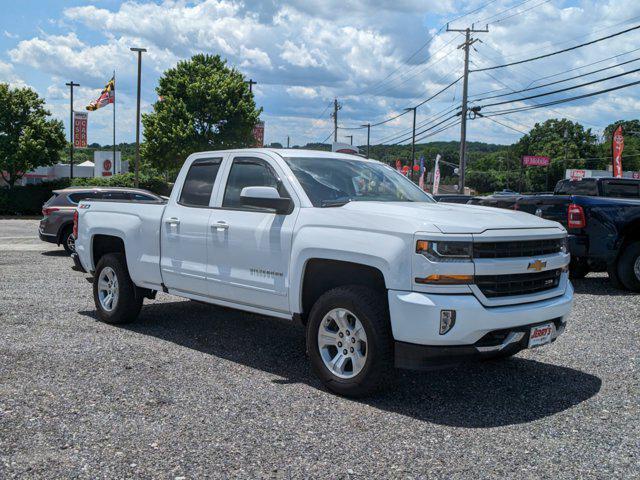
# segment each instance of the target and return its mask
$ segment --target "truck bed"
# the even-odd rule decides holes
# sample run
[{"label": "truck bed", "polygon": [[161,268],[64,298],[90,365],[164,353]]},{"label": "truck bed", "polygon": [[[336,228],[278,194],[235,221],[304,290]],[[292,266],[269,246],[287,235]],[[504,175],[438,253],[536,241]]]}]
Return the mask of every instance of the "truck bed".
[{"label": "truck bed", "polygon": [[[127,264],[131,278],[137,285],[157,289],[162,283],[160,268],[160,231],[166,203],[106,200],[88,200],[80,202],[78,210],[78,237],[85,235],[90,231],[94,238],[99,235],[110,235],[125,239],[127,246]],[[78,253],[90,266],[90,270],[94,270],[95,266],[92,256],[92,252],[83,251],[84,247],[79,244]]]}]

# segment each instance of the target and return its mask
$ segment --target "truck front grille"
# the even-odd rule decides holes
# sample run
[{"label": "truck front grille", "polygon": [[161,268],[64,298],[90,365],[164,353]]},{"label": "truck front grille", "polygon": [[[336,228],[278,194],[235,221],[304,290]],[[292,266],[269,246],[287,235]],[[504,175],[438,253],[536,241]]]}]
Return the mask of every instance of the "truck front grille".
[{"label": "truck front grille", "polygon": [[473,244],[473,254],[474,258],[503,258],[526,257],[534,257],[544,255],[557,253],[561,251],[562,243],[562,239],[544,239],[542,240],[512,241],[508,242],[479,242]]},{"label": "truck front grille", "polygon": [[487,298],[532,294],[549,290],[558,287],[561,275],[561,269],[555,269],[542,272],[532,273],[501,275],[485,275],[475,276],[475,282],[478,287]]}]

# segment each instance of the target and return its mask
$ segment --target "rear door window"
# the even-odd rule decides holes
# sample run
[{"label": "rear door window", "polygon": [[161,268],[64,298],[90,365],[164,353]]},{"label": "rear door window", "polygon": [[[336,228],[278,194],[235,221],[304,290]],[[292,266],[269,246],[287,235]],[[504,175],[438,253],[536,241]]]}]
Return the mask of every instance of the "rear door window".
[{"label": "rear door window", "polygon": [[103,199],[112,200],[128,200],[129,196],[127,192],[119,191],[104,191],[102,197]]},{"label": "rear door window", "polygon": [[185,179],[179,199],[178,203],[185,206],[196,207],[205,207],[209,206],[210,201],[213,188],[220,166],[222,158],[204,158],[195,160],[191,165]]},{"label": "rear door window", "polygon": [[99,192],[80,192],[76,193],[73,193],[68,196],[70,201],[75,204],[76,204],[83,200],[99,198],[100,197]]},{"label": "rear door window", "polygon": [[569,195],[575,195],[596,196],[598,195],[597,182],[593,180],[574,180],[572,181],[563,181],[558,184],[555,191],[556,194]]},{"label": "rear door window", "polygon": [[609,197],[626,198],[640,198],[640,182],[611,181],[604,182],[604,192],[605,196]]},{"label": "rear door window", "polygon": [[131,192],[130,195],[131,200],[136,201],[156,201],[157,199],[151,196],[135,192]]}]

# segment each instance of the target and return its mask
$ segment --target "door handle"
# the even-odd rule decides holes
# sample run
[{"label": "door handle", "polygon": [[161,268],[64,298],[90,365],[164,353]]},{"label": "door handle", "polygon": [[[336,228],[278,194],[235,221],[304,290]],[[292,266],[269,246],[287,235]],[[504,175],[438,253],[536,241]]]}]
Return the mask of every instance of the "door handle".
[{"label": "door handle", "polygon": [[172,217],[165,220],[165,223],[169,225],[173,225],[177,226],[180,224],[180,220],[179,219],[175,217]]},{"label": "door handle", "polygon": [[229,229],[229,224],[223,221],[220,221],[216,223],[211,225],[212,230],[214,229],[220,231]]}]

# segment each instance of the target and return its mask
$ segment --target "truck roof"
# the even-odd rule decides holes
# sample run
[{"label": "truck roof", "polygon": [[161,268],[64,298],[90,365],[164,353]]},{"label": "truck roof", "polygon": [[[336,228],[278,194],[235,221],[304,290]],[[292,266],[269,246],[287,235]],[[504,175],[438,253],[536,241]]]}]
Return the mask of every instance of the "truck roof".
[{"label": "truck roof", "polygon": [[198,154],[202,153],[209,154],[236,153],[250,154],[253,153],[275,153],[284,158],[298,158],[302,157],[311,158],[328,158],[350,160],[372,161],[377,162],[375,159],[367,159],[360,156],[342,153],[326,151],[305,149],[251,148],[244,148],[242,149],[233,149],[198,152]]}]

